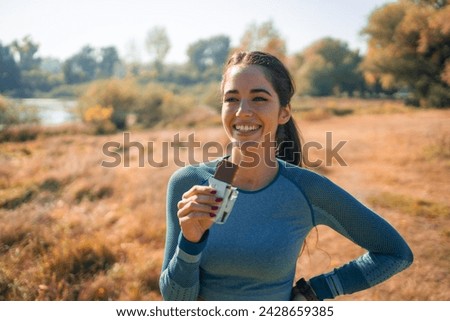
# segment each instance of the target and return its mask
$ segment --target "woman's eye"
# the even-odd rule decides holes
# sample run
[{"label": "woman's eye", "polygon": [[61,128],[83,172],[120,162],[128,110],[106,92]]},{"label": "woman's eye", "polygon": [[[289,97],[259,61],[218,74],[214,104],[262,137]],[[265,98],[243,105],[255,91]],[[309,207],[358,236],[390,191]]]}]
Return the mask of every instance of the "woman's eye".
[{"label": "woman's eye", "polygon": [[224,102],[230,103],[239,101],[238,100],[238,99],[234,97],[228,97],[230,98],[226,98],[225,97]]},{"label": "woman's eye", "polygon": [[257,101],[267,101],[267,99],[263,97],[258,97],[260,96],[256,97],[252,100]]}]

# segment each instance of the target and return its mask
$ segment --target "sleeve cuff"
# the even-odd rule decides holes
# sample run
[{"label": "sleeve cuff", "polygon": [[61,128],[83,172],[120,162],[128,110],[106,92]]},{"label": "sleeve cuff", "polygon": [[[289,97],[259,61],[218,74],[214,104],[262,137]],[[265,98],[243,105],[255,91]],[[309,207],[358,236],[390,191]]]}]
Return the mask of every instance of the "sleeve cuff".
[{"label": "sleeve cuff", "polygon": [[187,254],[195,256],[201,253],[204,249],[206,245],[208,236],[209,234],[209,230],[207,230],[203,235],[199,242],[195,243],[188,240],[184,237],[182,233],[180,233],[178,244],[179,249],[186,253]]},{"label": "sleeve cuff", "polygon": [[334,298],[333,294],[332,293],[324,276],[318,276],[309,280],[309,282],[314,291],[319,299],[319,300],[330,299]]}]

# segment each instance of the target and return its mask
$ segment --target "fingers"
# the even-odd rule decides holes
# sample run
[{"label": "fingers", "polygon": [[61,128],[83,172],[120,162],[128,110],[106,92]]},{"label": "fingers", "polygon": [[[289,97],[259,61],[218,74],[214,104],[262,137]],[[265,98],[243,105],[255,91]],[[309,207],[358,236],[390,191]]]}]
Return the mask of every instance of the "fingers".
[{"label": "fingers", "polygon": [[178,202],[177,207],[179,209],[181,209],[185,207],[190,205],[194,206],[199,205],[205,205],[210,207],[213,206],[219,206],[222,201],[222,199],[214,196],[198,195],[194,195],[188,198],[184,198]]},{"label": "fingers", "polygon": [[177,205],[178,209],[182,208],[189,204],[204,204],[212,206],[216,206],[222,202],[222,199],[216,196],[216,190],[208,186],[200,186],[196,185],[198,186],[193,186],[190,190],[183,194],[182,198]]},{"label": "fingers", "polygon": [[[186,216],[195,217],[205,216],[211,217],[215,217],[215,212],[219,209],[219,204],[215,205],[204,204],[198,203],[194,201],[188,201],[182,204],[184,205],[180,207],[177,214],[179,218]],[[189,215],[191,214],[195,214],[195,215]],[[214,215],[210,215],[210,214],[214,214]],[[202,214],[204,215],[199,215]]]},{"label": "fingers", "polygon": [[183,194],[182,198],[185,199],[189,198],[195,195],[203,195],[213,197],[217,192],[216,190],[209,186],[194,185],[192,188]]},{"label": "fingers", "polygon": [[217,197],[217,191],[208,186],[204,186],[196,185],[183,194],[182,198],[178,203],[178,211],[177,213],[182,232],[186,239],[196,243],[201,238],[205,231],[209,229],[214,222],[214,218],[216,217],[216,213],[223,199]]},{"label": "fingers", "polygon": [[179,221],[181,225],[189,220],[206,221],[213,221],[216,214],[212,213],[198,212],[189,212],[187,215],[183,216],[179,216]]},{"label": "fingers", "polygon": [[221,203],[222,199],[214,195],[216,191],[212,188],[208,186],[198,186],[193,186],[190,190],[183,194],[182,199],[178,203],[178,217],[180,218],[189,216],[190,218],[209,219],[215,216],[216,211],[218,210]]}]

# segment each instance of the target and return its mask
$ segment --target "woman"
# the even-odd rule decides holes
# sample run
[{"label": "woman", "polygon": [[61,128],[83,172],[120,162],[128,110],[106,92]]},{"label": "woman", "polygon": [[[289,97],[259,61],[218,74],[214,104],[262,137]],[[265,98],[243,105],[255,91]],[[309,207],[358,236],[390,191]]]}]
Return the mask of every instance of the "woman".
[{"label": "woman", "polygon": [[320,224],[325,224],[367,250],[366,254],[336,269],[301,282],[299,299],[328,299],[366,289],[379,283],[408,267],[414,259],[411,250],[396,230],[380,217],[326,178],[301,167],[301,148],[299,136],[291,114],[290,100],[294,93],[294,86],[288,71],[277,58],[263,52],[241,52],[233,55],[226,65],[221,88],[223,97],[222,116],[223,127],[232,143],[231,155],[224,157],[240,166],[232,184],[238,188],[239,194],[231,214],[225,224],[214,224],[214,218],[222,200],[215,196],[216,191],[207,184],[220,160],[180,169],[169,180],[167,203],[167,231],[165,255],[160,280],[160,289],[165,300],[291,300],[297,259],[305,238],[311,229]]}]

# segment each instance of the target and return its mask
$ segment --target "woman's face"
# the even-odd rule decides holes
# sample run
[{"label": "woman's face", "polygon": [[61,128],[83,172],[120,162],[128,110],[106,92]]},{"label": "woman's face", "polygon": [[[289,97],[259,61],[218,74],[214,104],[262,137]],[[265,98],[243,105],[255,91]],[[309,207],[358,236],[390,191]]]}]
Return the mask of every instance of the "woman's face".
[{"label": "woman's face", "polygon": [[288,106],[281,108],[278,95],[271,84],[267,79],[263,72],[262,67],[255,65],[243,66],[237,65],[229,68],[225,75],[223,87],[222,114],[222,122],[226,132],[232,143],[255,142],[262,142],[270,139],[270,142],[275,142],[275,136],[278,125],[286,123],[290,117],[290,107]]}]

